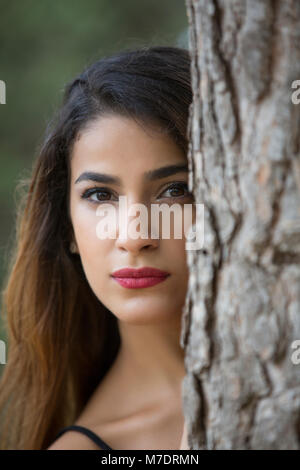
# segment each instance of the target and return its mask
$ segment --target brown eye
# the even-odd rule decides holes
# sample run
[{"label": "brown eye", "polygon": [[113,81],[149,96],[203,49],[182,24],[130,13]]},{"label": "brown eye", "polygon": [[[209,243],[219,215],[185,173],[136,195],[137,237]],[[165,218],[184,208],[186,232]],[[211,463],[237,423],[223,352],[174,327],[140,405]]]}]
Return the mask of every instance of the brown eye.
[{"label": "brown eye", "polygon": [[[179,196],[183,194],[180,193],[184,193],[184,192],[183,188],[178,187],[174,187],[170,189],[171,195],[173,197]],[[175,191],[175,195],[174,193]]]},{"label": "brown eye", "polygon": [[[112,195],[111,191],[108,190],[103,188],[91,188],[85,191],[84,191],[82,195],[80,196],[84,199],[88,199],[87,200],[93,203],[98,203],[110,201],[112,199],[109,199]],[[96,198],[92,198],[95,194]]]},{"label": "brown eye", "polygon": [[94,193],[96,196],[97,200],[101,201],[102,200],[108,200],[104,198],[110,195],[109,194],[107,191],[95,191],[95,193]]},{"label": "brown eye", "polygon": [[171,198],[176,198],[185,196],[189,195],[187,183],[174,183],[168,187],[161,195],[160,197],[165,197],[162,195],[169,192]]}]

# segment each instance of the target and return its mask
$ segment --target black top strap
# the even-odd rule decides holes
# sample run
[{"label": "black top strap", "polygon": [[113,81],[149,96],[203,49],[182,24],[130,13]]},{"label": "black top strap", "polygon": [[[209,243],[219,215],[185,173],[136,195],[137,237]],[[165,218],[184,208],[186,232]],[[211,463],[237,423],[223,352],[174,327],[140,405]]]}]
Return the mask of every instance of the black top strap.
[{"label": "black top strap", "polygon": [[107,450],[114,450],[106,444],[99,436],[89,429],[82,426],[76,425],[70,425],[60,430],[55,439],[55,440],[59,437],[65,432],[71,430],[80,432],[88,437],[97,445],[102,449]]}]

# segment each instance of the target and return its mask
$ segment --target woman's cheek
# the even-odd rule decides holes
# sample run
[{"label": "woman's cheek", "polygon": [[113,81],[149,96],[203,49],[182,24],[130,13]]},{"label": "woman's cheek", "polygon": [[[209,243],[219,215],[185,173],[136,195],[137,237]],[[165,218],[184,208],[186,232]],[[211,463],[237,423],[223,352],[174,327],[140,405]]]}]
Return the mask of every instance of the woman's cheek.
[{"label": "woman's cheek", "polygon": [[94,251],[97,247],[98,242],[103,240],[99,240],[97,236],[97,218],[94,213],[91,213],[90,211],[79,208],[74,214],[73,225],[77,243],[79,248],[80,253]]}]

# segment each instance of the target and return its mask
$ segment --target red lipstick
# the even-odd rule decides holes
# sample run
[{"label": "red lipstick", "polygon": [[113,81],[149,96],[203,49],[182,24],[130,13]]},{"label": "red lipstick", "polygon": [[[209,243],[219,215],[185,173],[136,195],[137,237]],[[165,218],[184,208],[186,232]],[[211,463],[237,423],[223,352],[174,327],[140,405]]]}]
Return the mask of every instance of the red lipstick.
[{"label": "red lipstick", "polygon": [[124,287],[133,289],[138,288],[143,288],[152,286],[165,280],[170,274],[165,271],[150,267],[144,267],[138,269],[128,268],[124,268],[113,272],[112,276],[118,283]]}]

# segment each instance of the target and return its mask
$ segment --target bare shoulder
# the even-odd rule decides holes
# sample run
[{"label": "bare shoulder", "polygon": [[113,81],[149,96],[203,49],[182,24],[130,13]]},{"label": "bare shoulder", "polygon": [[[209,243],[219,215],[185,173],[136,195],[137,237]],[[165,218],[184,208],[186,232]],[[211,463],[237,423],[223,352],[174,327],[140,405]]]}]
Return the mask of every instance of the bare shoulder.
[{"label": "bare shoulder", "polygon": [[66,432],[52,443],[46,450],[103,450],[92,441],[86,436],[82,434],[72,430]]}]

